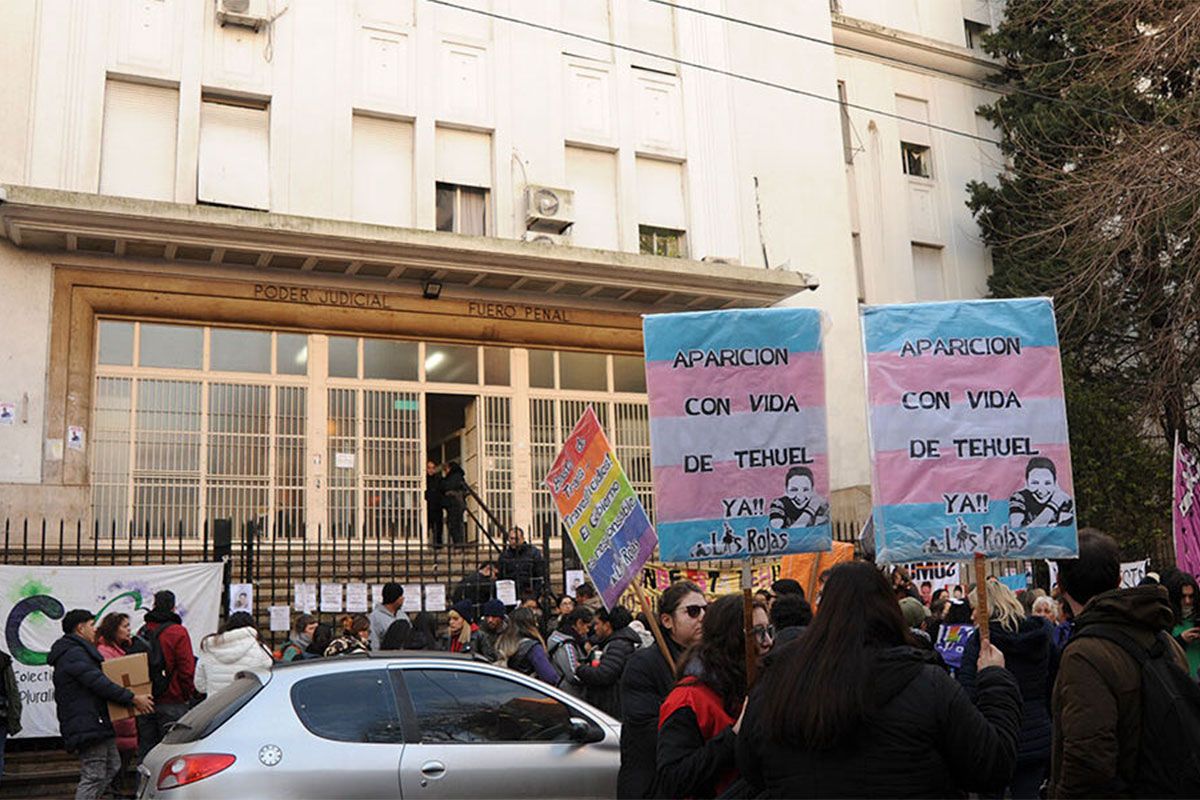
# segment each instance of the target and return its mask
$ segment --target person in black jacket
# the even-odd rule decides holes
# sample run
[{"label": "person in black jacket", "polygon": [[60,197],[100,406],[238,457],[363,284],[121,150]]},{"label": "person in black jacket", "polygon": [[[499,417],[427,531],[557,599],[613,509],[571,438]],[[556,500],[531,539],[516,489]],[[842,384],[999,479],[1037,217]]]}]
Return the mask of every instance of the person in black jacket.
[{"label": "person in black jacket", "polygon": [[[675,684],[674,667],[657,647],[644,647],[635,652],[628,662],[621,680],[621,696],[623,720],[620,743],[621,757],[617,790],[618,798],[660,797],[656,790],[656,754],[660,706]],[[697,585],[689,581],[678,581],[663,592],[658,605],[659,619],[666,645],[673,661],[678,663],[684,650],[699,641],[702,635],[702,620],[708,607],[705,596]]]},{"label": "person in black jacket", "polygon": [[525,541],[525,532],[518,526],[514,526],[507,532],[506,545],[499,557],[499,568],[500,578],[504,580],[513,580],[519,596],[531,592],[537,598],[545,587],[545,562],[539,548]]},{"label": "person in black jacket", "polygon": [[440,469],[434,461],[430,460],[426,465],[426,487],[424,495],[427,507],[427,530],[430,543],[434,548],[444,546],[444,513],[443,480]]},{"label": "person in black jacket", "polygon": [[480,620],[483,605],[493,598],[495,594],[495,582],[498,571],[495,562],[488,561],[480,564],[476,572],[463,578],[455,587],[452,593],[452,602],[456,604],[465,601],[471,604],[472,618]]},{"label": "person in black jacket", "polygon": [[585,699],[592,705],[618,720],[622,720],[620,681],[629,660],[641,643],[640,637],[630,626],[633,617],[627,608],[617,606],[610,611],[603,609],[596,615],[594,625],[597,643],[590,660],[579,664],[576,670],[576,679],[585,687]]},{"label": "person in black jacket", "polygon": [[736,745],[740,776],[762,797],[960,797],[964,792],[997,790],[1006,784],[1015,765],[1021,708],[1017,681],[1004,667],[1004,655],[993,645],[984,646],[978,660],[976,703],[935,661],[932,653],[913,647],[893,590],[882,573],[866,561],[835,565],[824,589],[820,608],[803,639],[785,646],[775,667],[765,670],[749,701]]},{"label": "person in black jacket", "polygon": [[443,476],[441,486],[447,528],[451,545],[465,545],[464,515],[466,510],[466,500],[469,490],[463,468],[454,461],[443,465]]},{"label": "person in black jacket", "polygon": [[47,661],[53,668],[53,679],[57,715],[66,750],[80,755],[80,778],[75,798],[99,798],[119,772],[121,762],[107,705],[111,702],[134,707],[139,714],[153,712],[154,704],[150,695],[137,695],[107,678],[101,668],[103,658],[95,645],[94,615],[84,609],[74,609],[65,615],[62,622],[63,636],[52,645]]},{"label": "person in black jacket", "polygon": [[[1023,709],[1016,767],[1007,788],[1014,800],[1032,800],[1038,797],[1040,787],[1048,775],[1052,732],[1050,697],[1057,670],[1057,651],[1053,643],[1053,627],[1044,619],[1037,616],[1026,617],[1022,603],[1009,588],[993,580],[988,586],[990,617],[990,640],[1004,655],[1007,669],[1015,676],[1020,689]],[[974,701],[978,693],[976,661],[979,655],[980,642],[977,633],[972,633],[965,644],[957,679]],[[1004,796],[1002,791],[989,796],[1000,798]],[[975,595],[973,591],[970,598],[974,604]]]}]

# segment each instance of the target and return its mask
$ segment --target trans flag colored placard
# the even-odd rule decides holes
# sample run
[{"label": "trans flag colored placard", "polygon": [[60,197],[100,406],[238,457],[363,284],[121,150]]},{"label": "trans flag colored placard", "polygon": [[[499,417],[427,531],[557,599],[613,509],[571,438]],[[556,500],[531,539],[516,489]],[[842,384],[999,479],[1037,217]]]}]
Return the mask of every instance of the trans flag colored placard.
[{"label": "trans flag colored placard", "polygon": [[874,521],[878,560],[883,563],[972,558],[976,552],[996,558],[1069,558],[1077,555],[1076,518],[1058,339],[1051,300],[1037,299],[963,301],[863,308],[862,319],[865,343],[874,483]]},{"label": "trans flag colored placard", "polygon": [[829,550],[831,546],[824,373],[820,312],[812,309],[777,308],[652,315],[643,320],[656,518],[661,560],[668,562],[746,558]]},{"label": "trans flag colored placard", "polygon": [[593,409],[589,406],[567,438],[545,480],[576,551],[606,607],[612,609],[651,556],[658,540],[640,501],[634,492],[603,431]]}]

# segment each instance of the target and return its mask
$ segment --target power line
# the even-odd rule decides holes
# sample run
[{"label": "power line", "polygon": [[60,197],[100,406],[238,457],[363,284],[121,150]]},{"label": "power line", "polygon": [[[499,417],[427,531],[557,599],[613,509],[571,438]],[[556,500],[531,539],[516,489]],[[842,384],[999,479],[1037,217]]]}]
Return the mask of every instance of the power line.
[{"label": "power line", "polygon": [[672,56],[668,56],[642,49],[524,19],[466,6],[447,0],[427,0],[435,4],[547,32],[554,33],[653,58],[805,97],[897,120],[927,127],[931,129],[992,145],[999,146],[1000,142],[982,136],[924,120],[908,117],[897,113],[846,101],[779,83]]},{"label": "power line", "polygon": [[[996,92],[1002,90],[984,81],[966,77],[947,69],[943,69],[849,45],[841,44],[814,36],[716,12],[684,5],[668,0],[646,0],[653,3],[711,18],[789,37],[910,67],[968,81],[980,88]],[[1014,86],[1006,86],[1003,90],[1040,100],[1064,104],[1081,110],[1130,122],[1140,122],[1130,115],[1090,106],[1074,101]]]}]

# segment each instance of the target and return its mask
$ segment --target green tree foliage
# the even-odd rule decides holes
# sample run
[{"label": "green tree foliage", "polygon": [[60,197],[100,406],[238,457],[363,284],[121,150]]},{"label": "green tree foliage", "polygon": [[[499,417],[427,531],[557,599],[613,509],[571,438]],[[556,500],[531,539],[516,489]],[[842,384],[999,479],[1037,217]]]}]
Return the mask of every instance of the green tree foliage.
[{"label": "green tree foliage", "polygon": [[1080,521],[1122,534],[1128,547],[1145,546],[1169,526],[1170,444],[1178,433],[1186,442],[1200,403],[1200,147],[1200,2],[1191,0],[1009,0],[1006,20],[984,43],[1004,64],[1000,99],[980,111],[999,131],[1006,164],[994,183],[971,183],[969,204],[994,255],[990,292],[997,297],[1048,295],[1055,298],[1062,345]]}]

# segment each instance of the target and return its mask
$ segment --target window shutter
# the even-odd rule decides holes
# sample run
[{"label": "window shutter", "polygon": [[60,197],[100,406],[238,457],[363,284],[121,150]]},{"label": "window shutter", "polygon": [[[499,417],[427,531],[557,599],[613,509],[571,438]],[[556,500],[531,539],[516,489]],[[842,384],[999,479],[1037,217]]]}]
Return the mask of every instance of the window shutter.
[{"label": "window shutter", "polygon": [[179,100],[179,90],[110,79],[106,82],[99,190],[101,194],[168,201],[174,201]]},{"label": "window shutter", "polygon": [[358,221],[404,227],[413,226],[413,127],[411,123],[354,115],[353,120],[353,187],[352,218]]},{"label": "window shutter", "polygon": [[269,109],[247,107],[207,101],[202,103],[199,151],[198,201],[232,206],[268,210],[270,206]]},{"label": "window shutter", "polygon": [[435,169],[438,182],[484,188],[491,188],[491,134],[464,131],[440,127],[436,132],[436,160]]},{"label": "window shutter", "polygon": [[639,206],[638,224],[681,230],[687,230],[687,221],[683,187],[683,166],[678,163],[639,157],[636,162],[637,191]]}]

